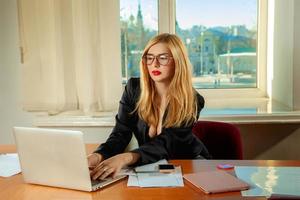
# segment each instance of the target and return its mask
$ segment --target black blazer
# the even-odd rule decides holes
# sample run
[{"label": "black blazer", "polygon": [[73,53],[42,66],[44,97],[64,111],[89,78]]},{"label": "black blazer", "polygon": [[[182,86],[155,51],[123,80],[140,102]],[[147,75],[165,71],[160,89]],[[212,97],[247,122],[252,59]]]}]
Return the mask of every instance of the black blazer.
[{"label": "black blazer", "polygon": [[[140,154],[140,160],[135,164],[140,165],[155,162],[161,159],[180,159],[207,158],[211,158],[207,150],[201,141],[192,134],[192,126],[176,128],[162,128],[161,134],[152,138],[149,137],[149,126],[138,116],[137,112],[133,113],[131,112],[134,110],[140,94],[140,78],[132,78],[128,81],[120,101],[118,113],[115,118],[116,124],[106,142],[100,145],[95,152],[101,154],[106,159],[115,155],[123,152],[129,143],[132,137],[132,133],[134,134],[140,147],[131,151]],[[204,106],[204,98],[197,93],[198,107],[198,114]]]}]

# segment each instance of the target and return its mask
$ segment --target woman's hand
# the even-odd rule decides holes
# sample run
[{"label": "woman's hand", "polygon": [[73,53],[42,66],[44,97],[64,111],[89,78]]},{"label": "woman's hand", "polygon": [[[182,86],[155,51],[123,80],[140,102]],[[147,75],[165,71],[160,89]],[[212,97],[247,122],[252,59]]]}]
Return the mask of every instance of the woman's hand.
[{"label": "woman's hand", "polygon": [[90,173],[103,161],[103,156],[101,154],[95,153],[91,153],[93,154],[88,155],[87,160],[88,158],[88,164],[90,171]]},{"label": "woman's hand", "polygon": [[139,156],[139,154],[135,153],[122,153],[107,159],[102,162],[96,167],[92,170],[91,175],[92,179],[95,180],[99,178],[99,179],[103,179],[109,176],[115,177],[120,171],[122,168],[126,166],[134,163],[138,160]]}]

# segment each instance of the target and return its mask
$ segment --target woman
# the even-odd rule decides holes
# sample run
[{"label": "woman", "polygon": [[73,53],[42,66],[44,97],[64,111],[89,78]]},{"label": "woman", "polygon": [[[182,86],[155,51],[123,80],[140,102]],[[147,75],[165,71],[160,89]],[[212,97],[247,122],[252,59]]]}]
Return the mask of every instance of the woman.
[{"label": "woman", "polygon": [[[88,156],[89,165],[91,169],[91,175],[93,179],[102,179],[111,175],[115,176],[123,166],[145,164],[157,161],[161,159],[180,159],[209,158],[210,156],[203,144],[192,133],[192,129],[193,123],[197,121],[200,111],[204,105],[204,99],[192,88],[191,71],[191,65],[187,55],[187,51],[180,39],[176,35],[164,33],[157,36],[150,40],[144,50],[140,66],[141,78],[131,78],[128,82],[120,102],[119,109],[116,119],[116,124],[111,134],[105,143],[100,145],[94,153]],[[132,137],[133,132],[139,144],[139,148],[129,152],[123,153]]]}]

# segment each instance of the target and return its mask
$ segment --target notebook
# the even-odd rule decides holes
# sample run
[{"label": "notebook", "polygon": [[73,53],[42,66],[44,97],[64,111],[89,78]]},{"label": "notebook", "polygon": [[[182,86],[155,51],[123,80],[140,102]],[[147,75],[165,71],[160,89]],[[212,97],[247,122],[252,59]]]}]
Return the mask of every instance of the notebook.
[{"label": "notebook", "polygon": [[201,189],[203,191],[208,194],[213,193],[217,193],[235,191],[245,190],[249,188],[250,186],[246,183],[235,177],[223,171],[219,170],[220,171],[209,171],[196,173],[186,174],[184,176],[185,179],[196,187]]},{"label": "notebook", "polygon": [[104,180],[91,181],[83,138],[83,133],[79,131],[63,130],[49,129],[35,128],[15,127],[14,132],[15,140],[21,166],[22,174],[24,181],[28,183],[67,188],[86,191],[93,191],[126,177],[126,175],[120,175],[114,178],[108,178]]}]

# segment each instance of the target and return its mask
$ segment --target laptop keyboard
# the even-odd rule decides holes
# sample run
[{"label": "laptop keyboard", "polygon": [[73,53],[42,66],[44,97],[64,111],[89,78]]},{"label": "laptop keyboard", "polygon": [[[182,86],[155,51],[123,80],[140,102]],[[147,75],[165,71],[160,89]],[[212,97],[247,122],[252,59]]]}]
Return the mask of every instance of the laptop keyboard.
[{"label": "laptop keyboard", "polygon": [[117,176],[115,178],[109,177],[102,180],[91,180],[92,186],[95,189],[101,188],[112,183],[117,181],[127,176],[125,175],[121,175]]}]

